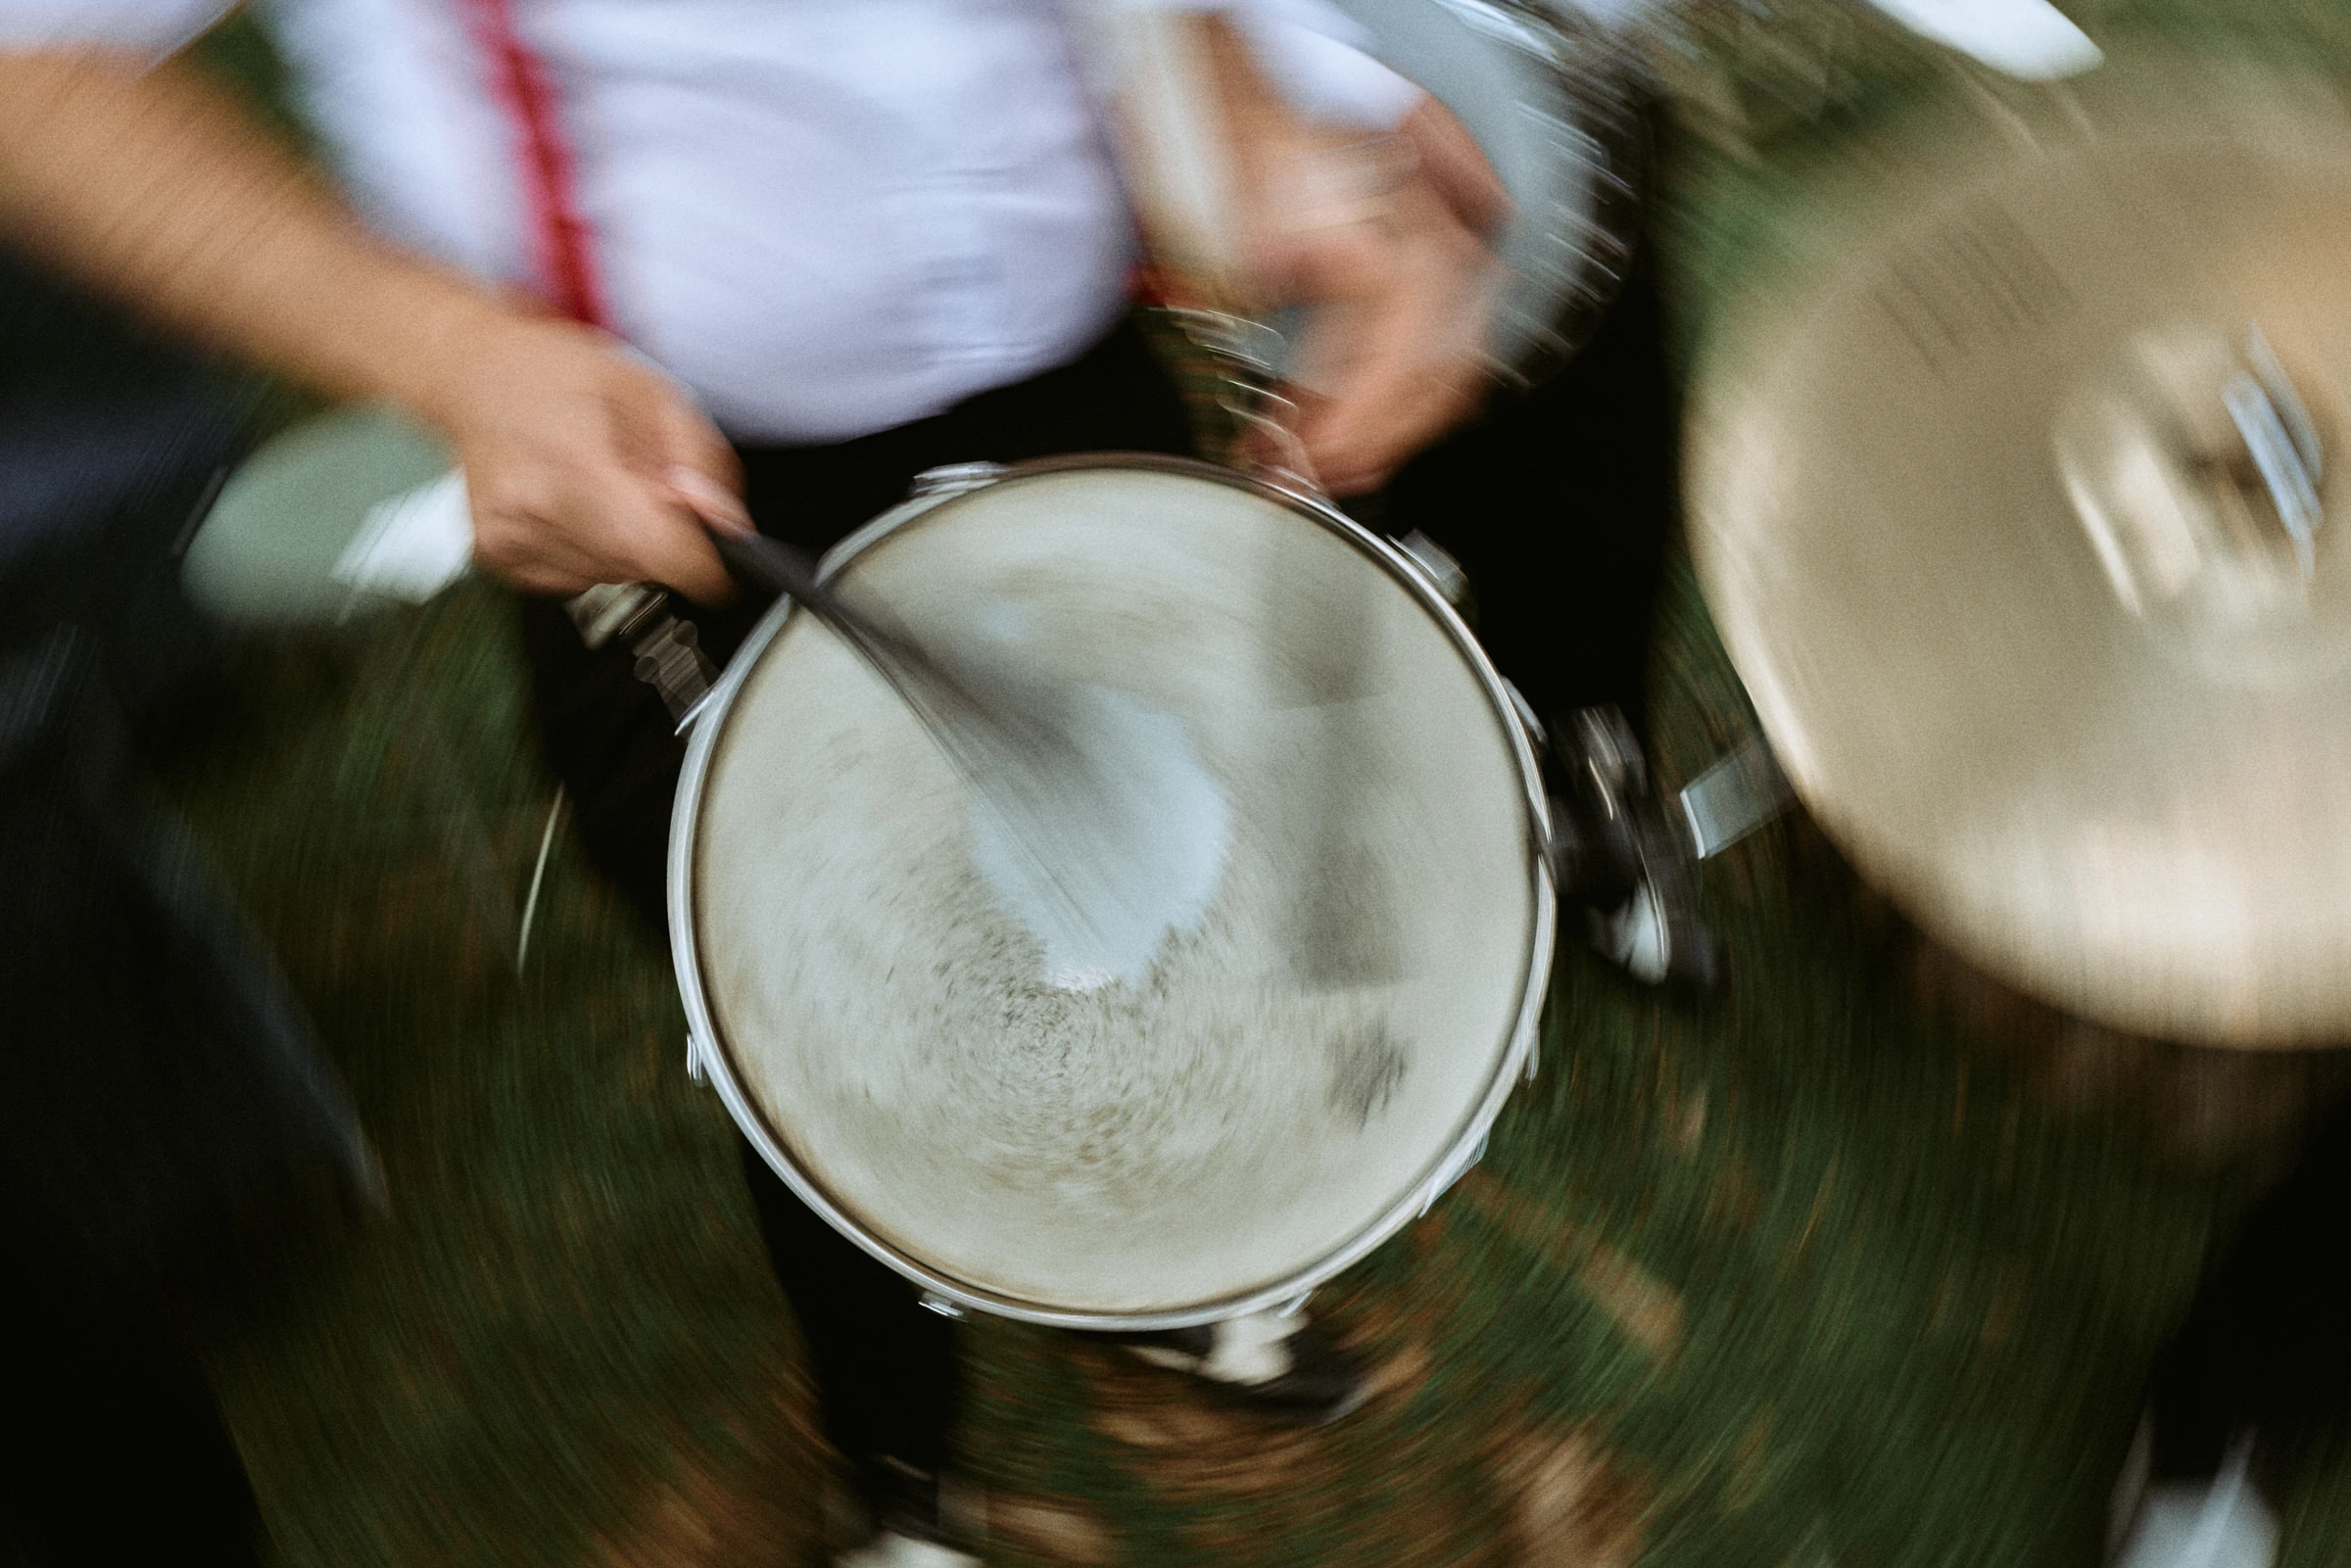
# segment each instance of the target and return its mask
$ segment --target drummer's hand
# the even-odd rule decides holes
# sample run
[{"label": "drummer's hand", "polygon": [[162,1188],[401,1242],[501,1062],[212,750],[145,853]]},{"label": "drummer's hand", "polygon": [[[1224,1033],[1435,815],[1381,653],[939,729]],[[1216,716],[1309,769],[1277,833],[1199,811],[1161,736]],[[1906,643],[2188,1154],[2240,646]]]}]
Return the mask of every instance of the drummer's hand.
[{"label": "drummer's hand", "polygon": [[1261,286],[1276,299],[1313,306],[1287,395],[1299,407],[1295,428],[1317,479],[1336,496],[1376,490],[1399,464],[1472,411],[1490,380],[1484,351],[1493,309],[1508,275],[1483,239],[1507,216],[1508,199],[1471,138],[1435,100],[1424,100],[1391,142],[1318,145],[1285,153],[1286,167],[1265,166],[1268,222],[1259,230],[1254,261]]},{"label": "drummer's hand", "polygon": [[674,384],[591,328],[552,318],[516,314],[463,345],[447,362],[421,409],[455,441],[473,510],[475,563],[514,586],[534,593],[571,594],[600,583],[647,581],[671,587],[701,602],[723,602],[734,589],[708,538],[707,526],[749,528],[739,499],[739,466],[726,441]]}]

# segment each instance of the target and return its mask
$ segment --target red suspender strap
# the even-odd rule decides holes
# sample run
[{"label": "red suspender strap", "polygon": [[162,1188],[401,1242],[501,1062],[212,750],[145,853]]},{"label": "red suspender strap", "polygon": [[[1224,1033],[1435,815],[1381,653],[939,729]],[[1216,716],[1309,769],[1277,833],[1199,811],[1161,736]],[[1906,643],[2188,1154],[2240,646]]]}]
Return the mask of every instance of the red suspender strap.
[{"label": "red suspender strap", "polygon": [[566,316],[594,325],[609,325],[592,253],[593,236],[577,206],[574,157],[563,136],[556,99],[544,63],[532,52],[515,27],[511,0],[459,0],[472,35],[490,67],[491,79],[513,129],[530,214],[534,268],[541,294]]}]

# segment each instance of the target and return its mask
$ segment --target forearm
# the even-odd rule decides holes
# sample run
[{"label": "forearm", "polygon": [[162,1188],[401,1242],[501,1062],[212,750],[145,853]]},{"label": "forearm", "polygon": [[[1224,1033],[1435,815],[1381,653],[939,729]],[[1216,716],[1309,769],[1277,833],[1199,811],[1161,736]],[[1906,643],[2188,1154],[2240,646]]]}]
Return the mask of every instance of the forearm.
[{"label": "forearm", "polygon": [[286,149],[192,69],[172,65],[147,71],[136,58],[95,52],[0,54],[0,233],[90,287],[161,322],[340,398],[390,398],[432,417],[442,366],[513,318],[510,307],[462,277],[397,252],[372,238]]}]

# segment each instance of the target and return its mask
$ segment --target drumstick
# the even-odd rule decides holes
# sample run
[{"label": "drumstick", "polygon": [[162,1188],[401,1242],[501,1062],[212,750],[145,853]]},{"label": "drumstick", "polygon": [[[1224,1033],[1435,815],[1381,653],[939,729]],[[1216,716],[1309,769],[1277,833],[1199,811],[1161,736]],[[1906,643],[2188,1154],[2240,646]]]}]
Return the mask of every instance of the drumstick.
[{"label": "drumstick", "polygon": [[815,561],[803,551],[764,534],[711,528],[711,539],[722,562],[740,583],[786,596],[817,616],[841,637],[911,702],[926,720],[936,718],[931,704],[941,697],[960,711],[979,714],[991,707],[911,639],[846,604],[821,579]]},{"label": "drumstick", "polygon": [[1004,701],[985,697],[907,635],[847,604],[821,578],[815,561],[801,550],[767,535],[713,527],[710,536],[723,564],[740,583],[786,596],[814,614],[839,635],[906,699],[967,774],[986,772],[986,764],[971,757],[970,725],[977,723],[1034,743],[1050,743],[1050,727],[1009,710]]},{"label": "drumstick", "polygon": [[1196,925],[1208,889],[1179,875],[1172,882],[1154,850],[1205,812],[1208,860],[1221,863],[1225,833],[1223,797],[1182,741],[1128,703],[1021,672],[996,659],[956,668],[902,631],[842,600],[805,553],[766,536],[714,526],[710,534],[723,563],[742,583],[791,596],[839,634],[898,692],[1000,829],[991,839],[1010,858],[988,881],[1054,958],[1083,955],[1052,982],[1088,989],[1116,978],[1136,979],[1167,934]]},{"label": "drumstick", "polygon": [[792,598],[826,620],[862,647],[868,639],[888,636],[869,626],[858,612],[844,607],[821,581],[814,563],[804,552],[770,536],[712,528],[711,539],[723,564],[740,583]]},{"label": "drumstick", "polygon": [[[815,561],[804,552],[768,535],[713,528],[710,535],[722,562],[740,583],[789,597],[823,620],[903,694],[927,721],[975,716],[1002,726],[1004,703],[987,699],[909,636],[849,605],[821,579]],[[942,701],[954,712],[943,716],[937,708]]]},{"label": "drumstick", "polygon": [[837,633],[904,698],[970,784],[987,793],[1001,793],[1009,767],[1021,764],[1081,762],[1081,746],[1069,730],[1051,686],[991,668],[983,682],[954,669],[909,635],[845,602],[820,576],[815,562],[801,550],[767,535],[713,528],[710,535],[722,562],[741,583],[791,597]]}]

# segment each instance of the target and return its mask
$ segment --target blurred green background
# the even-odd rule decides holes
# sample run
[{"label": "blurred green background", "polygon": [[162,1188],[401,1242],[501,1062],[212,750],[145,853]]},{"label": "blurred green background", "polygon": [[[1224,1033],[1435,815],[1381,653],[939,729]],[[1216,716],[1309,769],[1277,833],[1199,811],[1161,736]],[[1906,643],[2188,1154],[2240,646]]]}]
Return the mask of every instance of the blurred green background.
[{"label": "blurred green background", "polygon": [[[990,1495],[990,1559],[999,1563],[1950,1568],[2095,1563],[2149,1356],[2186,1303],[2207,1248],[2253,1190],[2327,1069],[2302,1060],[2222,1058],[2108,1037],[1997,996],[1911,936],[1798,824],[1708,864],[1703,894],[1738,974],[1727,1000],[1692,1008],[1630,989],[1576,952],[1559,961],[1539,1080],[1508,1106],[1483,1165],[1430,1214],[1318,1299],[1330,1324],[1378,1363],[1378,1394],[1356,1417],[1310,1434],[1265,1426],[1047,1331],[975,1320],[967,1337],[975,1394],[961,1451]],[[515,946],[552,786],[527,745],[507,601],[476,586],[416,612],[253,653],[220,728],[168,781],[269,935],[377,1140],[393,1203],[382,1223],[305,1245],[287,1300],[211,1346],[212,1364],[284,1562],[302,1565],[809,1564],[822,1560],[826,1473],[788,1315],[764,1265],[720,1105],[691,1084],[665,954],[599,888],[559,831],[523,969]],[[1658,187],[1682,350],[1700,356],[1733,287],[1799,250],[1805,207],[1874,136],[1986,90],[1856,6],[1699,5],[1659,62],[1681,98]],[[2070,8],[2107,44],[2147,36],[2325,65],[2351,63],[2351,22],[2334,5],[2135,3]],[[1752,726],[1686,570],[1677,571],[1655,665],[1660,751],[1677,782]],[[2284,1498],[2286,1564],[2351,1563],[2351,1449],[2311,1456]],[[275,78],[260,35],[240,21],[205,46],[266,100]]]}]

